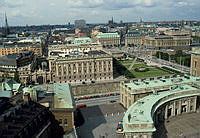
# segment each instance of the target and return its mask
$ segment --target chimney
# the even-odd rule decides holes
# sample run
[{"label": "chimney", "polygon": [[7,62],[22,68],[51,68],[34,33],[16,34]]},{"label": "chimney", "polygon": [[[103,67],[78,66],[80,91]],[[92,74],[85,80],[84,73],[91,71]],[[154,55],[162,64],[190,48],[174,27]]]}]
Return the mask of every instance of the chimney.
[{"label": "chimney", "polygon": [[31,101],[30,94],[28,93],[24,93],[23,98],[24,102],[28,102]]}]

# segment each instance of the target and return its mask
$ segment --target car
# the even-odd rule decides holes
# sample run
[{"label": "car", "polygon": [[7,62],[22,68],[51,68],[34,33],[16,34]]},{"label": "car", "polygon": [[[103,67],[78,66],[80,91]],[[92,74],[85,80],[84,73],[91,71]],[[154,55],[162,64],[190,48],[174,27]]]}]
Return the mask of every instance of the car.
[{"label": "car", "polygon": [[110,103],[115,103],[116,101],[115,100],[111,100]]},{"label": "car", "polygon": [[119,134],[123,133],[123,123],[124,122],[120,121],[117,126],[116,131],[116,133],[121,133]]},{"label": "car", "polygon": [[75,106],[78,108],[83,108],[88,106],[85,104],[79,104]]}]

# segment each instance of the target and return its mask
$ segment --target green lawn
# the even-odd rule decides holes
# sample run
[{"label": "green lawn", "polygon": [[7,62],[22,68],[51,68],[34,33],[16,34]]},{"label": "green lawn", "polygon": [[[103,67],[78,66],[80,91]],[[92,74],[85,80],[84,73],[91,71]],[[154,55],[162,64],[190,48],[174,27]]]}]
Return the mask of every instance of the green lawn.
[{"label": "green lawn", "polygon": [[[151,77],[157,76],[168,75],[173,74],[168,71],[166,71],[163,69],[161,69],[157,67],[151,66],[149,66],[144,63],[140,62],[136,62],[136,63],[130,71],[135,77],[136,78]],[[124,61],[120,61],[120,65],[121,64],[127,68],[128,69],[133,61],[134,60],[128,60]],[[150,71],[142,72],[136,72],[135,69],[138,68],[148,68],[149,70]]]}]

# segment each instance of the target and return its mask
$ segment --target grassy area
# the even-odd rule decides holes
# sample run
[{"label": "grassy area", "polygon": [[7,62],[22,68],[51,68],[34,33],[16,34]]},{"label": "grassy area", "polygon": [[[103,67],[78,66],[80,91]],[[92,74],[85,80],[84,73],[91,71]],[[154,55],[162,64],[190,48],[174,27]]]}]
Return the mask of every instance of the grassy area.
[{"label": "grassy area", "polygon": [[[142,62],[140,62],[136,61],[135,65],[133,67],[130,71],[131,74],[136,78],[151,77],[158,76],[169,75],[173,73],[169,71],[167,71],[167,70],[152,66],[149,66]],[[124,61],[119,61],[119,63],[123,66],[128,70],[128,69],[133,61],[134,60],[128,60]],[[149,70],[145,72],[138,72],[134,70],[137,68],[148,68]]]}]

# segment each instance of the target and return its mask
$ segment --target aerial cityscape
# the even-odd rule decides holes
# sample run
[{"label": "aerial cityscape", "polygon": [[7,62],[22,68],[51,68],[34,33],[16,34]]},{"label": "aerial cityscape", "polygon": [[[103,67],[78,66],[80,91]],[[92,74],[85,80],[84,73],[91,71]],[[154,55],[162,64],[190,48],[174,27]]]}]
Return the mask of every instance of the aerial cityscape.
[{"label": "aerial cityscape", "polygon": [[0,138],[126,138],[200,138],[200,28],[199,1],[195,0],[166,1],[138,0],[134,1],[128,0],[123,1],[87,0],[61,0],[57,2],[50,0],[35,1],[31,0],[27,1],[21,0],[15,2],[10,0],[0,0]]}]

